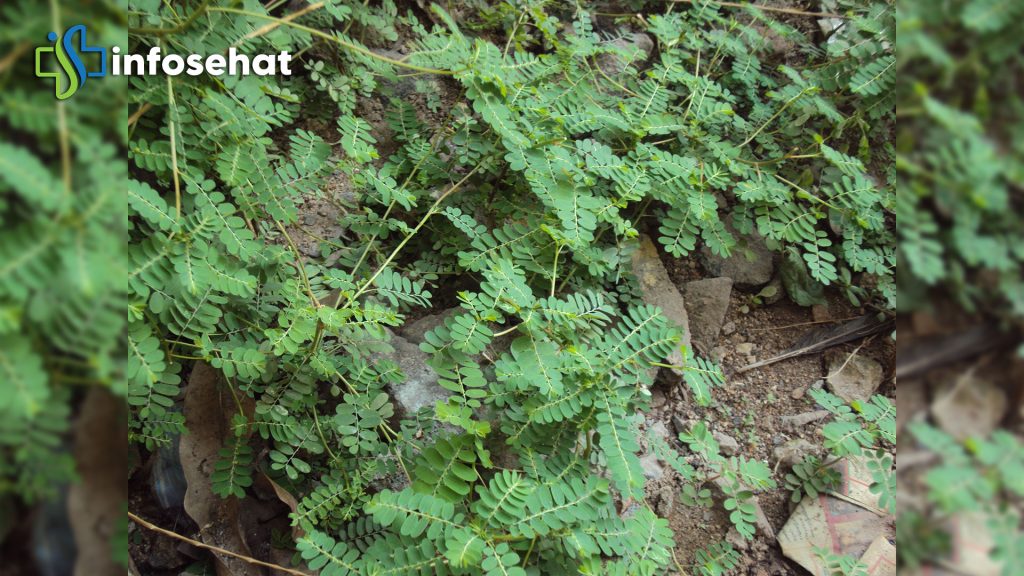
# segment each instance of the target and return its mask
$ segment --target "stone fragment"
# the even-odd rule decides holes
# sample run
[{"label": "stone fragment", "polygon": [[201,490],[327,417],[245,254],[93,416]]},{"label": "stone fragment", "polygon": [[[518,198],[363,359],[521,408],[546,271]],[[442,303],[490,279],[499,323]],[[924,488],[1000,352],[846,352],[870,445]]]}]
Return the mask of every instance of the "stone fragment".
[{"label": "stone fragment", "polygon": [[628,65],[638,65],[649,58],[654,49],[654,41],[648,34],[625,31],[620,31],[620,35],[609,43],[615,52],[605,53],[598,56],[597,63],[601,71],[608,75],[613,76],[621,74]]},{"label": "stone fragment", "polygon": [[438,376],[427,363],[429,355],[420,350],[418,346],[401,336],[392,334],[390,340],[391,352],[374,354],[374,362],[386,359],[397,364],[405,377],[402,381],[396,384],[389,384],[389,392],[398,409],[402,415],[411,415],[425,407],[433,407],[437,401],[444,401],[450,393],[438,384]]},{"label": "stone fragment", "polygon": [[660,408],[667,403],[667,399],[665,394],[663,390],[659,388],[654,388],[651,392],[652,396],[650,404],[652,409]]},{"label": "stone fragment", "polygon": [[645,478],[649,480],[659,480],[664,474],[664,470],[656,455],[652,453],[644,454],[640,459],[640,462],[643,472]]},{"label": "stone fragment", "polygon": [[827,417],[830,413],[824,409],[795,415],[780,417],[780,423],[784,428],[793,429],[797,429]]},{"label": "stone fragment", "polygon": [[676,489],[671,485],[667,483],[660,486],[654,494],[654,503],[655,511],[661,518],[667,518],[672,512],[674,508]]},{"label": "stone fragment", "polygon": [[701,254],[706,270],[715,277],[727,277],[732,279],[737,288],[756,288],[769,283],[772,279],[774,272],[774,255],[759,235],[746,236],[737,234],[730,230],[737,237],[738,243],[733,249],[729,257],[725,258],[716,254],[706,245],[701,248]]},{"label": "stone fragment", "polygon": [[1006,412],[1007,400],[1005,392],[986,379],[977,377],[971,370],[959,377],[953,387],[935,400],[931,407],[932,415],[939,427],[958,440],[965,440],[971,437],[986,437],[996,428]]},{"label": "stone fragment", "polygon": [[754,344],[747,342],[745,343],[741,343],[736,345],[735,349],[736,353],[742,355],[747,356],[753,354]]},{"label": "stone fragment", "polygon": [[[639,282],[644,303],[659,307],[668,319],[683,330],[682,346],[691,347],[691,337],[687,310],[683,296],[672,282],[660,259],[657,248],[648,236],[641,236],[640,247],[632,256],[632,269]],[[676,350],[669,358],[670,364],[679,365],[683,364],[683,356]],[[678,374],[682,373],[674,370]]]},{"label": "stone fragment", "polygon": [[792,466],[803,460],[805,456],[813,454],[816,449],[815,445],[808,441],[802,438],[796,438],[774,448],[773,453],[775,460],[784,466]]},{"label": "stone fragment", "polygon": [[832,392],[847,402],[868,400],[882,382],[883,374],[883,368],[877,361],[858,354],[849,354],[837,351],[832,351],[826,354],[826,363],[828,367],[827,381]]},{"label": "stone fragment", "polygon": [[688,432],[690,428],[691,424],[687,421],[678,416],[673,415],[671,419],[671,423],[673,428],[677,434],[680,433]]},{"label": "stone fragment", "polygon": [[713,437],[718,443],[722,454],[726,456],[731,456],[736,454],[740,451],[740,446],[737,440],[731,436],[723,432],[713,432]]},{"label": "stone fragment", "polygon": [[692,334],[692,341],[696,347],[702,354],[706,354],[715,347],[722,329],[730,301],[732,286],[732,279],[724,277],[687,282],[682,291],[686,303]]},{"label": "stone fragment", "polygon": [[659,420],[649,424],[646,433],[646,437],[649,442],[653,439],[659,439],[663,441],[668,441],[669,437],[669,432],[664,422]]}]

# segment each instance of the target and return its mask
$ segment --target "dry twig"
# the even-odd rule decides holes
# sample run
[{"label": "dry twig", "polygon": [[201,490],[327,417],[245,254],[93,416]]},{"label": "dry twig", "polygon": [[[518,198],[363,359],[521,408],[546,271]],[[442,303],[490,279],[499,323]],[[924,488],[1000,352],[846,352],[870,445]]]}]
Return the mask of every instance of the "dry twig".
[{"label": "dry twig", "polygon": [[307,573],[266,562],[224,549],[201,542],[169,530],[160,527],[144,519],[129,511],[128,516],[129,519],[139,525],[150,530],[181,541],[186,542],[197,547],[209,550],[219,554],[230,556],[251,564],[280,571],[284,573],[291,574],[297,576],[309,576]]}]

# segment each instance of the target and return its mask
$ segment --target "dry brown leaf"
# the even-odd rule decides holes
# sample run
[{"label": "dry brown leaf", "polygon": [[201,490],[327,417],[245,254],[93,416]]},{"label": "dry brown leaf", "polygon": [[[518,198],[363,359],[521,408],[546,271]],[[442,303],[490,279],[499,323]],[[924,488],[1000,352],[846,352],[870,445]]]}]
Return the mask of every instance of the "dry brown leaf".
[{"label": "dry brown leaf", "polygon": [[128,457],[125,442],[127,435],[127,413],[123,402],[106,389],[92,388],[82,404],[81,413],[74,427],[74,455],[80,481],[70,486],[68,498],[68,513],[75,539],[77,551],[74,572],[75,576],[118,576],[124,574],[124,568],[114,562],[112,556],[111,540],[119,521],[123,518],[128,489],[127,483]]},{"label": "dry brown leaf", "polygon": [[[212,492],[210,477],[218,457],[218,452],[230,431],[230,417],[237,409],[228,392],[220,386],[219,373],[206,363],[197,363],[194,367],[185,393],[184,410],[188,432],[181,437],[179,451],[188,487],[184,503],[185,510],[199,526],[201,539],[205,543],[248,556],[252,555],[249,547],[242,534],[238,520],[239,502],[236,498],[223,499]],[[230,556],[215,553],[218,576],[265,576],[265,570]]]}]

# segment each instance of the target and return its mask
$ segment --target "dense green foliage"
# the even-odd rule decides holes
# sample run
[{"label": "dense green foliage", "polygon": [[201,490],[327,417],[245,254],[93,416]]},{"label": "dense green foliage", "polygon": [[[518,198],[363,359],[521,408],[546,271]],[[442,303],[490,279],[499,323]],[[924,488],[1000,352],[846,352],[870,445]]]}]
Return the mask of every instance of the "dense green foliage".
[{"label": "dense green foliage", "polygon": [[[32,472],[58,443],[71,383],[112,383],[131,405],[131,440],[152,451],[185,430],[177,404],[192,363],[203,359],[219,370],[240,406],[210,481],[226,499],[245,495],[259,467],[300,498],[293,520],[306,534],[296,542],[300,556],[324,574],[455,572],[473,574],[569,573],[658,574],[672,563],[672,531],[643,502],[638,411],[646,408],[654,367],[678,347],[680,333],[657,310],[640,302],[627,266],[645,217],[666,252],[684,258],[703,246],[721,255],[745,251],[747,238],[757,233],[782,254],[793,298],[810,303],[822,286],[835,286],[856,302],[895,307],[893,158],[894,8],[884,3],[841,3],[849,18],[821,45],[789,25],[753,9],[733,10],[710,4],[655,6],[628,22],[655,42],[651,53],[635,48],[599,7],[521,3],[482,5],[472,16],[330,0],[286,21],[289,3],[130,0],[126,22],[113,17],[95,23],[99,41],[137,51],[215,54],[234,46],[253,52],[300,54],[298,75],[287,78],[140,77],[131,79],[125,107],[113,79],[59,107],[71,131],[52,124],[53,108],[34,110],[47,86],[6,90],[0,105],[4,124],[23,138],[0,149],[0,217],[15,224],[0,237],[0,363],[4,376],[0,445],[6,456],[0,476],[26,497],[42,493],[58,479]],[[456,276],[460,311],[427,335],[423,347],[450,397],[418,414],[396,414],[388,392],[404,380],[396,365],[376,355],[411,310],[432,305]],[[773,483],[764,463],[721,456],[706,428],[697,426],[680,439],[700,457],[700,471],[677,465],[702,501],[703,482],[718,474],[734,525],[751,538],[750,492]],[[340,177],[355,189],[338,218],[348,237],[323,239],[321,258],[306,258],[296,247],[302,207]],[[54,25],[29,1],[0,8],[21,29],[2,32],[42,38]],[[687,382],[702,403],[722,380],[713,365],[686,352]],[[728,544],[713,544],[698,557],[698,573],[720,573],[737,561]],[[358,104],[382,101],[393,142],[384,143]],[[407,75],[441,122],[408,104]],[[402,40],[409,54],[399,59],[368,49]],[[383,490],[384,478],[408,477],[408,488]],[[441,102],[439,85],[456,92],[454,102]],[[772,48],[780,36],[792,43],[785,53]],[[130,263],[117,258],[127,234]],[[118,307],[128,291],[127,319]]]},{"label": "dense green foliage", "polygon": [[[1015,82],[1024,64],[1019,23],[1022,3],[985,0],[960,0],[940,3],[899,2],[898,73],[903,80],[897,87],[899,123],[896,136],[898,184],[897,210],[900,242],[900,309],[915,309],[929,301],[923,296],[941,287],[965,306],[1020,321],[1024,296],[1021,270],[1024,223],[1021,218],[1024,185],[1024,149],[1021,137],[1024,130],[1024,106]],[[961,442],[921,422],[909,427],[916,444],[942,459],[922,471],[924,498],[901,513],[897,525],[900,567],[909,569],[943,560],[955,549],[948,522],[966,515],[983,519],[994,540],[993,558],[1003,563],[1003,575],[1017,574],[1021,563],[1020,476],[1024,459],[1020,438],[1000,430],[988,438],[971,438]]]},{"label": "dense green foliage", "polygon": [[[86,386],[108,386],[122,397],[125,392],[123,337],[126,327],[127,286],[123,280],[129,268],[126,251],[128,213],[122,190],[128,175],[125,134],[117,128],[126,122],[125,82],[114,77],[93,84],[76,98],[57,104],[52,83],[34,77],[32,48],[45,42],[47,32],[84,22],[94,31],[93,40],[106,45],[124,43],[128,34],[113,9],[86,9],[76,4],[59,9],[35,2],[4,2],[0,7],[0,139],[0,500],[12,492],[28,503],[55,496],[75,475],[68,441],[72,399]],[[54,68],[55,60],[43,64]]]},{"label": "dense green foliage", "polygon": [[900,120],[896,138],[899,191],[896,210],[899,222],[901,309],[919,308],[928,289],[942,285],[967,307],[1024,314],[1024,281],[1021,274],[1024,257],[1024,223],[1021,219],[1024,158],[1022,102],[1015,81],[1024,66],[1019,21],[1022,10],[1020,3],[981,0],[939,3],[900,2],[901,23],[898,38],[898,72],[903,79],[897,90]]},{"label": "dense green foliage", "polygon": [[948,552],[950,537],[946,532],[948,519],[971,515],[982,520],[992,539],[991,557],[1003,566],[1003,574],[1008,576],[1017,572],[1022,560],[1024,537],[1020,529],[1021,512],[1016,502],[1024,493],[1024,443],[1007,431],[997,431],[988,439],[973,438],[960,442],[943,432],[924,423],[917,423],[909,427],[913,436],[926,450],[939,456],[941,463],[927,470],[923,478],[930,509],[923,512],[930,516],[924,521],[920,520],[921,511],[914,511],[908,514],[899,527],[916,544],[905,551],[901,549],[900,565],[911,566],[936,560],[928,554]]}]

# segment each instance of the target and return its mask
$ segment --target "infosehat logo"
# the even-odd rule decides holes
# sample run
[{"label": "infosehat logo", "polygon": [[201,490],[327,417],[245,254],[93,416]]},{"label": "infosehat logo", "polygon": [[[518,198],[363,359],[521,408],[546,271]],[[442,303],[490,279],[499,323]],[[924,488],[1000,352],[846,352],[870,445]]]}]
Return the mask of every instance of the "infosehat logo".
[{"label": "infosehat logo", "polygon": [[[261,76],[283,75],[290,76],[292,72],[290,68],[291,54],[285,51],[275,54],[260,54],[252,57],[238,52],[235,47],[230,47],[226,54],[198,55],[162,54],[160,46],[151,46],[146,54],[121,54],[121,47],[113,46],[112,51],[110,76],[141,76],[161,74],[169,76],[177,76],[184,73],[190,76],[205,74],[216,76],[254,75]],[[68,99],[84,86],[87,79],[107,76],[107,49],[88,45],[86,25],[77,25],[67,29],[60,37],[56,32],[50,32],[46,38],[54,45],[37,47],[35,54],[35,73],[38,78],[54,78],[54,88],[56,99],[63,100]],[[44,70],[44,57],[48,54],[54,54],[60,69]],[[91,70],[82,57],[87,55],[90,63],[98,56],[98,65]]]},{"label": "infosehat logo", "polygon": [[[64,100],[74,95],[86,83],[86,79],[106,76],[106,51],[103,47],[89,46],[87,40],[87,29],[83,24],[69,27],[59,38],[57,32],[50,32],[46,38],[54,45],[38,47],[35,52],[35,73],[38,78],[54,78],[55,97],[60,100]],[[55,54],[57,62],[63,71],[43,71],[43,54]],[[89,71],[82,59],[82,55],[97,54],[99,58],[99,70]]]}]

